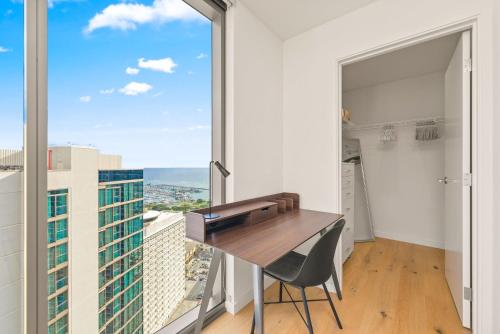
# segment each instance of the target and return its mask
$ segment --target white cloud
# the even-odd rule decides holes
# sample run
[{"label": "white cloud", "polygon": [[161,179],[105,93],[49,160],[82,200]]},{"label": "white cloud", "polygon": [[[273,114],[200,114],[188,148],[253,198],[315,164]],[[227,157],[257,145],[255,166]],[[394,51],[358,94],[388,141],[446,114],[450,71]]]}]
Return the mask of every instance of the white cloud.
[{"label": "white cloud", "polygon": [[194,125],[196,126],[191,126],[187,128],[189,131],[202,130],[206,129],[210,129],[210,126],[204,125]]},{"label": "white cloud", "polygon": [[205,110],[202,108],[197,108],[196,111],[198,112],[202,112]]},{"label": "white cloud", "polygon": [[104,89],[99,91],[100,94],[105,95],[109,95],[114,93],[115,91],[115,89],[113,88],[109,88],[111,89]]},{"label": "white cloud", "polygon": [[154,88],[150,85],[146,83],[131,82],[119,90],[122,93],[129,96],[134,96],[145,93]]},{"label": "white cloud", "polygon": [[190,69],[187,73],[189,76],[190,74],[190,76],[195,74],[195,72],[191,70]]},{"label": "white cloud", "polygon": [[207,54],[203,53],[201,53],[195,58],[199,60],[206,58],[207,56]]},{"label": "white cloud", "polygon": [[139,74],[140,70],[136,68],[128,67],[126,69],[126,73],[130,75],[135,75]]},{"label": "white cloud", "polygon": [[91,96],[82,96],[79,98],[80,102],[87,103],[89,103],[91,100]]},{"label": "white cloud", "polygon": [[138,66],[141,68],[167,73],[174,73],[174,68],[178,66],[177,65],[173,60],[173,59],[168,57],[166,58],[154,60],[147,60],[141,57],[138,61]]},{"label": "white cloud", "polygon": [[176,20],[206,20],[202,15],[197,12],[182,0],[154,0],[153,4],[148,6],[143,4],[124,2],[110,5],[90,19],[87,26],[84,30],[85,33],[90,33],[97,29],[106,28],[125,30],[137,29],[137,25],[151,23],[163,23]]},{"label": "white cloud", "polygon": [[0,53],[5,53],[10,52],[13,50],[0,46]]}]

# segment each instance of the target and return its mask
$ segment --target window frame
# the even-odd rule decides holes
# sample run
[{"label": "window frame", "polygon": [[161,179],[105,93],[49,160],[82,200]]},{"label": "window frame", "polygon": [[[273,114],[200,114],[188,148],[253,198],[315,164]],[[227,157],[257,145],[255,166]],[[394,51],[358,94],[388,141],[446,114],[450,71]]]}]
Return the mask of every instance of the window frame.
[{"label": "window frame", "polygon": [[[226,13],[227,7],[225,1],[221,0],[182,0],[186,3],[212,21],[212,160],[219,160],[224,166],[226,162],[225,147],[225,137],[226,133],[225,114],[226,103],[225,94],[225,79],[226,75],[225,71],[226,65],[225,59],[226,51]],[[208,324],[226,311],[225,305],[226,297],[225,291],[226,287],[226,280],[225,282],[226,270],[225,257],[222,257],[221,264],[214,286],[220,286],[220,302],[214,305],[209,305],[210,309],[206,313],[204,325]],[[198,306],[183,315],[158,331],[157,334],[189,333],[193,331],[197,321],[189,321],[194,315],[197,320],[199,306]],[[226,203],[226,184],[225,179],[221,176],[214,175],[212,182],[213,194],[212,200],[215,205]]]},{"label": "window frame", "polygon": [[[24,2],[24,156],[23,191],[25,232],[24,245],[24,273],[25,281],[23,322],[26,334],[46,333],[48,329],[48,306],[47,301],[48,293],[47,286],[48,282],[47,267],[48,252],[47,245],[47,206],[48,194],[47,190],[48,115],[48,59],[47,55],[48,7],[47,0],[30,0]],[[225,163],[225,17],[226,6],[222,0],[183,0],[212,21],[212,159]],[[224,304],[225,298],[224,290],[225,263],[223,259],[219,282],[221,286],[221,302],[206,314],[209,319],[225,310]],[[213,203],[220,204],[225,203],[225,180],[218,176],[213,185]],[[165,333],[167,326],[159,332]]]}]

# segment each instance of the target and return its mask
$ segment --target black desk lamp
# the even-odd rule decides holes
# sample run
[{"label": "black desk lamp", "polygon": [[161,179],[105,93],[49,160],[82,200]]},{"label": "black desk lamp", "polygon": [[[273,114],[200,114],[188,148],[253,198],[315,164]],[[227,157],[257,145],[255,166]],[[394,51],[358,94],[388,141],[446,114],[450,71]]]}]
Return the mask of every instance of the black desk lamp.
[{"label": "black desk lamp", "polygon": [[213,219],[218,218],[221,216],[220,215],[212,213],[212,194],[213,190],[212,189],[213,165],[215,165],[225,179],[226,178],[230,175],[230,172],[225,169],[225,167],[218,161],[211,161],[209,164],[209,174],[210,172],[209,181],[209,189],[210,193],[209,204],[209,213],[204,215],[205,220],[206,219]]}]

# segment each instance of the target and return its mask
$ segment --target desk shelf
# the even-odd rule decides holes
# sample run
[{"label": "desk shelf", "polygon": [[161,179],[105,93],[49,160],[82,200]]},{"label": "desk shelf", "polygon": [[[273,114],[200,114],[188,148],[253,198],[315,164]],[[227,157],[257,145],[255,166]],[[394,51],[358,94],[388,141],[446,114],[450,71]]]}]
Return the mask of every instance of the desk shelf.
[{"label": "desk shelf", "polygon": [[294,193],[279,193],[277,194],[216,206],[212,208],[212,213],[220,215],[220,217],[213,219],[205,219],[204,215],[210,212],[208,208],[193,211],[186,214],[186,237],[204,243],[209,237],[213,238],[215,234],[230,229],[257,224],[277,217],[283,214],[300,208],[299,202],[299,195]]}]

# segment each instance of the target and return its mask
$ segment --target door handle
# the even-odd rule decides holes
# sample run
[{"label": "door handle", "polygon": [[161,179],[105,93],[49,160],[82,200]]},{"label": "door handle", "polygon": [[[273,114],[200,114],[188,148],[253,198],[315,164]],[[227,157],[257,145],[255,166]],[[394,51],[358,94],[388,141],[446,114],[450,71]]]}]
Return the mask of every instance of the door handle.
[{"label": "door handle", "polygon": [[447,184],[448,183],[448,179],[447,177],[443,177],[445,178],[438,179],[438,182],[443,184]]},{"label": "door handle", "polygon": [[445,184],[453,183],[457,183],[460,181],[456,179],[451,179],[445,176],[444,178],[438,179],[438,182],[447,185]]}]

